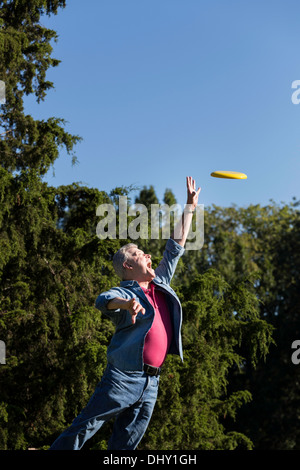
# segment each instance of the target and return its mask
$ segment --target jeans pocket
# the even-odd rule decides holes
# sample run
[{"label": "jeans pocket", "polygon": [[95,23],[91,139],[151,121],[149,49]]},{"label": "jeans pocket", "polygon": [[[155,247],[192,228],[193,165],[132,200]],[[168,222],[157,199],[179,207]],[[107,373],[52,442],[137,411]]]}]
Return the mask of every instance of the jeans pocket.
[{"label": "jeans pocket", "polygon": [[159,384],[159,376],[152,376],[150,382],[150,386],[154,388],[158,388]]}]

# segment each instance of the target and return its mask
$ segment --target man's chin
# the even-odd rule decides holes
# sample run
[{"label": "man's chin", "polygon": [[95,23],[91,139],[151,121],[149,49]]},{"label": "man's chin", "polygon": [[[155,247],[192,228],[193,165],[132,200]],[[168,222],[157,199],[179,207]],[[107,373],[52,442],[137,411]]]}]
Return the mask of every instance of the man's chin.
[{"label": "man's chin", "polygon": [[155,272],[154,269],[150,268],[149,270],[148,268],[148,273],[151,278],[151,280],[155,278],[156,274],[155,276]]}]

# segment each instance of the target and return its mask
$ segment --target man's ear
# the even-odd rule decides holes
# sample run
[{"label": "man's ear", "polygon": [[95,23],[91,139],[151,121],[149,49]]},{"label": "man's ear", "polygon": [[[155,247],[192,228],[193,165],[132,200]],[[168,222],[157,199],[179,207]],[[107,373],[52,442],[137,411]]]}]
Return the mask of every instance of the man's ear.
[{"label": "man's ear", "polygon": [[132,267],[126,260],[123,264],[123,267],[126,269],[130,269],[131,271]]}]

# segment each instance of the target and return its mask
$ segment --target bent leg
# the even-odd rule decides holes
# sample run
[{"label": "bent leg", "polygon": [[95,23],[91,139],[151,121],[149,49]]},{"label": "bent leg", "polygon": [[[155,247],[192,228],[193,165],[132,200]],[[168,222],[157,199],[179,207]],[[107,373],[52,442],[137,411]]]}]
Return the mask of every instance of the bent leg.
[{"label": "bent leg", "polygon": [[100,382],[87,405],[75,419],[70,426],[55,441],[50,448],[50,450],[80,450],[83,446],[85,442],[89,439],[98,431],[105,421],[109,420],[115,413],[119,412],[119,403],[108,404],[108,395],[105,390],[107,388]]},{"label": "bent leg", "polygon": [[122,396],[118,383],[118,373],[115,371],[111,371],[111,368],[107,367],[101,380],[98,384],[94,392],[87,405],[75,419],[72,423],[55,441],[50,448],[50,450],[80,450],[88,439],[89,439],[99,430],[103,423],[119,413],[126,405]]},{"label": "bent leg", "polygon": [[129,373],[123,372],[111,366],[108,366],[103,376],[101,381],[97,386],[95,391],[87,405],[82,411],[74,420],[70,427],[65,430],[56,440],[49,449],[52,450],[80,450],[88,439],[89,439],[98,431],[105,421],[107,421],[129,407],[139,399],[143,393],[148,379],[141,375],[144,373]]},{"label": "bent leg", "polygon": [[149,424],[157,398],[159,379],[158,377],[152,377],[148,376],[147,379],[146,387],[139,399],[134,404],[118,414],[114,423],[113,432],[108,444],[108,450],[133,450],[137,447],[145,432]]}]

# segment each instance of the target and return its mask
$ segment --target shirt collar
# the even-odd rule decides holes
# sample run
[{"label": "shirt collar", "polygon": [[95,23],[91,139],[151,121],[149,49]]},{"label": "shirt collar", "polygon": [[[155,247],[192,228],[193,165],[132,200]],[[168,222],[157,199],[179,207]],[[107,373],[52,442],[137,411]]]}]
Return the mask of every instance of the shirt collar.
[{"label": "shirt collar", "polygon": [[[140,287],[139,283],[135,280],[124,280],[120,282],[120,286],[123,287],[132,287],[130,286]],[[159,283],[161,282],[158,278],[154,278],[151,282],[155,283]]]}]

